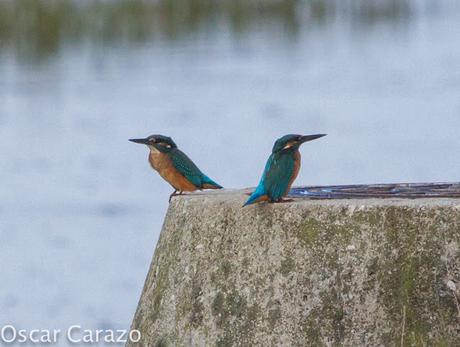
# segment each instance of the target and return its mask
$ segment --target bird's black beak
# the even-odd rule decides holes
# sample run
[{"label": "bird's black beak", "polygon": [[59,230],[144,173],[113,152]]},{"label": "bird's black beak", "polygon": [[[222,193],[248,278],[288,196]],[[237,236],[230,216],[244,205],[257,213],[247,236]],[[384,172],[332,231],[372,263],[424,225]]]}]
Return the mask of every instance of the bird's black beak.
[{"label": "bird's black beak", "polygon": [[309,135],[301,136],[300,141],[298,142],[303,143],[308,142],[325,136],[328,134],[316,134],[314,135]]},{"label": "bird's black beak", "polygon": [[136,143],[143,144],[147,144],[145,145],[149,144],[149,142],[147,138],[143,138],[145,139],[129,139],[129,141]]}]

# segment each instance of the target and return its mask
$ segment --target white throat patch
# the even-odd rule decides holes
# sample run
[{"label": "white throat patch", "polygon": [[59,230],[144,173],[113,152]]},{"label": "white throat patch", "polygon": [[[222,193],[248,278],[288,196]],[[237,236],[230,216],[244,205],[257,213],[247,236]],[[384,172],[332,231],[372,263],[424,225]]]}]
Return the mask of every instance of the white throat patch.
[{"label": "white throat patch", "polygon": [[160,151],[152,145],[147,145],[149,148],[151,152],[151,153],[156,154],[160,153]]}]

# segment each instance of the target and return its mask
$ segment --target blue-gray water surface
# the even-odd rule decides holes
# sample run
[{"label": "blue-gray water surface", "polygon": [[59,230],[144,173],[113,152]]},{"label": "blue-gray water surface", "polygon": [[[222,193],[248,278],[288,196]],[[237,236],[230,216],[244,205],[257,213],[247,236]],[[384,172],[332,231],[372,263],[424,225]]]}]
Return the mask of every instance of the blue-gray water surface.
[{"label": "blue-gray water surface", "polygon": [[366,25],[339,18],[315,25],[301,23],[292,31],[267,24],[254,26],[240,33],[219,22],[211,23],[206,30],[171,40],[163,37],[131,43],[95,45],[84,40],[64,42],[53,54],[37,60],[20,57],[9,45],[0,51],[0,231],[0,323],[10,322],[24,328],[65,328],[75,323],[90,328],[128,328],[134,312],[161,227],[171,189],[147,164],[147,148],[131,143],[126,139],[155,133],[168,134],[211,177],[226,187],[238,188],[256,185],[275,138],[287,133],[328,133],[327,137],[302,146],[302,166],[296,185],[448,181],[460,181],[460,175],[460,6],[452,1],[434,11],[424,8],[416,10],[403,20],[384,20]]}]

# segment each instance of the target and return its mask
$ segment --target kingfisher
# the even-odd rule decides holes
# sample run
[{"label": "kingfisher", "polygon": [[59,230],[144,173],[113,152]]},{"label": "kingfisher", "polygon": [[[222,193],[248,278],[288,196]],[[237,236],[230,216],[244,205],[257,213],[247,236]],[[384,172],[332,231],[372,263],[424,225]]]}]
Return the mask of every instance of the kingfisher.
[{"label": "kingfisher", "polygon": [[205,189],[222,189],[223,187],[215,182],[204,174],[200,170],[186,154],[181,151],[171,137],[160,135],[152,135],[145,138],[129,139],[129,141],[141,144],[146,144],[150,151],[148,159],[151,166],[156,171],[174,188],[174,192],[169,196],[169,202],[173,196],[180,195],[184,192],[190,192]]},{"label": "kingfisher", "polygon": [[271,155],[268,159],[260,181],[255,190],[243,206],[245,206],[262,201],[267,201],[272,203],[277,202],[285,202],[290,200],[282,200],[288,194],[292,184],[298,174],[301,163],[301,156],[298,148],[304,143],[310,141],[326,136],[326,134],[304,135],[288,134],[276,140],[273,147]]}]

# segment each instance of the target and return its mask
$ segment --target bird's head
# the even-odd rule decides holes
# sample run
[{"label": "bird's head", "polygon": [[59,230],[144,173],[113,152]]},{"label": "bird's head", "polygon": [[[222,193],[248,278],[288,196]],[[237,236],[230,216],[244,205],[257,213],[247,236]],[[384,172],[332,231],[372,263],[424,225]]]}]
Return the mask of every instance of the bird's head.
[{"label": "bird's head", "polygon": [[177,146],[170,136],[169,137],[162,135],[151,135],[145,138],[133,139],[129,139],[129,141],[141,144],[147,145],[151,151],[155,152],[168,153],[173,149],[178,147]]},{"label": "bird's head", "polygon": [[279,153],[284,151],[288,151],[297,150],[300,146],[302,144],[306,142],[310,141],[326,136],[326,134],[304,135],[288,134],[278,139],[273,146],[272,153]]}]

